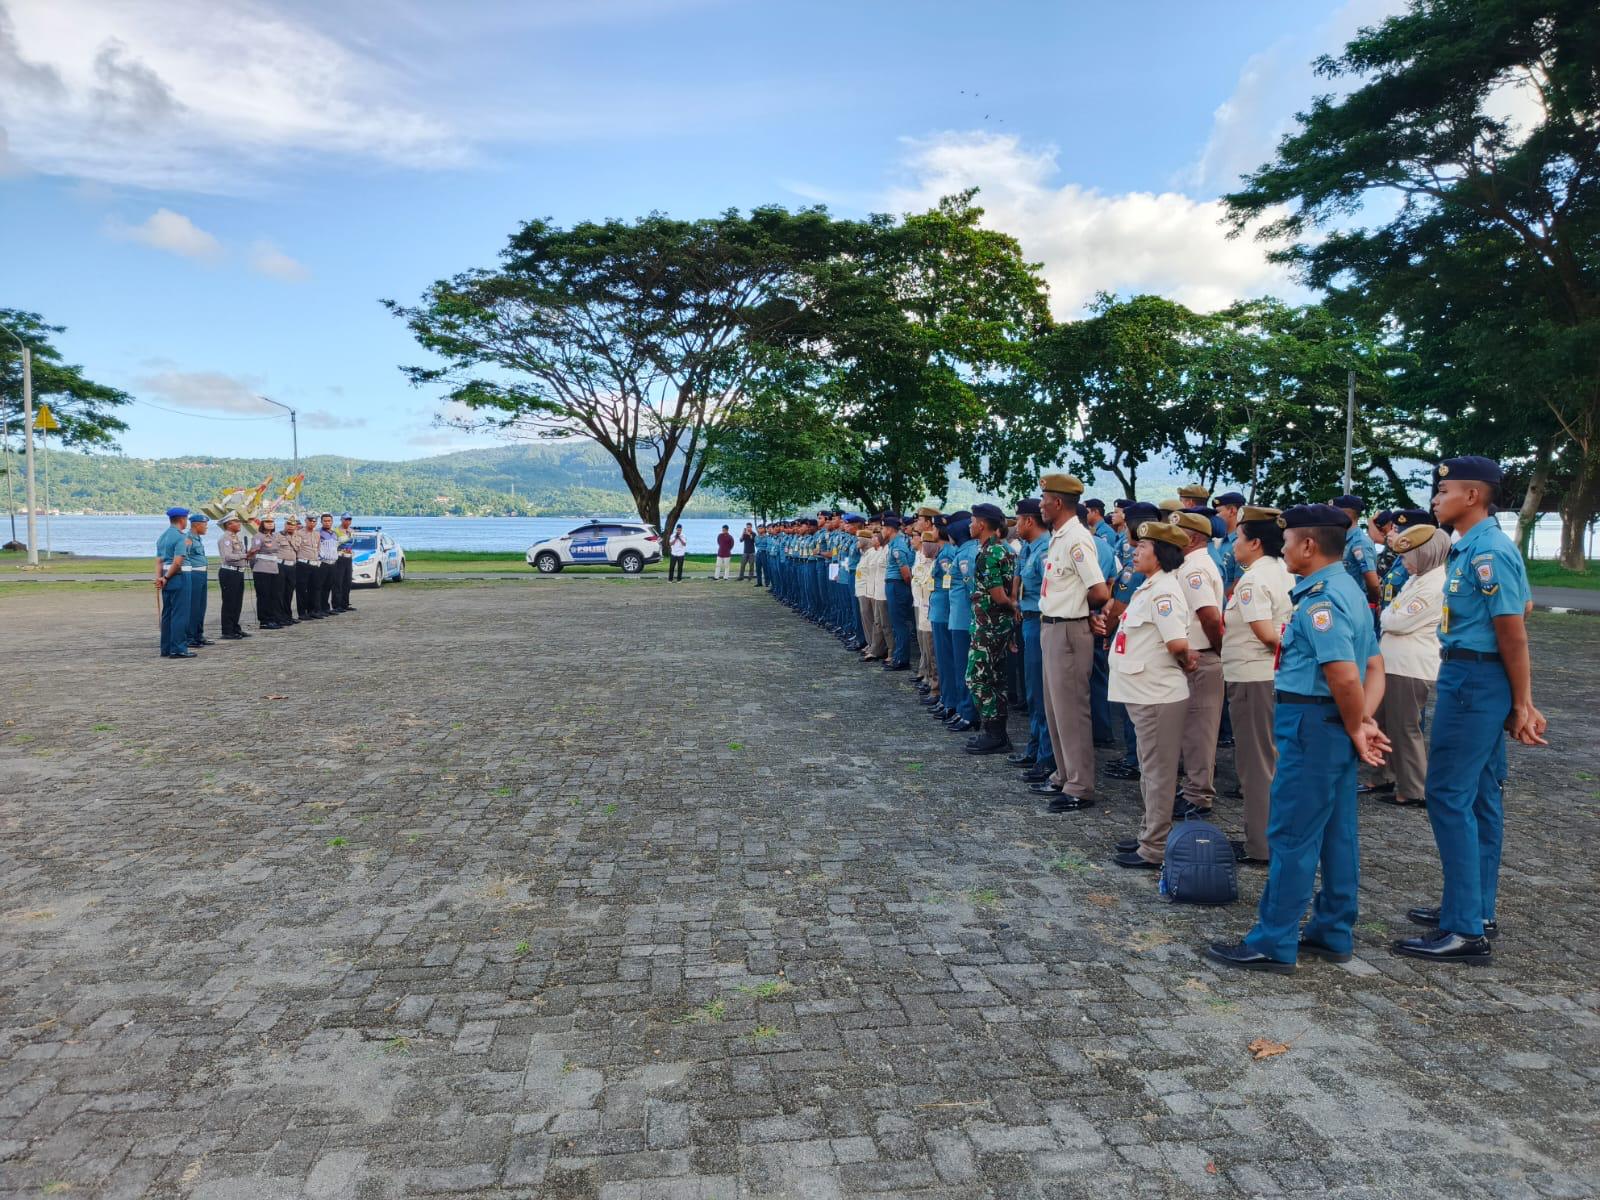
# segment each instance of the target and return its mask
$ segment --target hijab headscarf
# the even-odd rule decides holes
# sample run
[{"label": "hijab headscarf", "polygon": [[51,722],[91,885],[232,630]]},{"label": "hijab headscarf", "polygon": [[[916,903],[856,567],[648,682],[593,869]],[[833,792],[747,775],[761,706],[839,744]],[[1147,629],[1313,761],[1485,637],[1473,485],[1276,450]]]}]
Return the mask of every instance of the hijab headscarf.
[{"label": "hijab headscarf", "polygon": [[1443,564],[1451,548],[1451,540],[1440,532],[1421,544],[1402,553],[1402,560],[1408,572],[1412,578],[1420,577]]}]

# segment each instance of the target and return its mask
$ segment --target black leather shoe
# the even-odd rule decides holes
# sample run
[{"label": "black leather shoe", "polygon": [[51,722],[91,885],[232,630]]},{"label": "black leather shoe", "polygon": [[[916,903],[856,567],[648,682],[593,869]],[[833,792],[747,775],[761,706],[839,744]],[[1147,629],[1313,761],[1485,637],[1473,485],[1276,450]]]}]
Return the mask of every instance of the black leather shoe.
[{"label": "black leather shoe", "polygon": [[931,715],[942,722],[949,719],[953,715],[952,711],[939,703],[930,709]]},{"label": "black leather shoe", "polygon": [[265,623],[263,624],[258,624],[258,631],[263,630],[269,630],[276,631],[286,627],[278,623]]},{"label": "black leather shoe", "polygon": [[1054,797],[1060,794],[1060,787],[1047,781],[1042,781],[1030,784],[1028,790],[1034,794]]},{"label": "black leather shoe", "polygon": [[203,637],[190,643],[191,648],[196,648],[213,645],[216,643],[209,639]]},{"label": "black leather shoe", "polygon": [[174,659],[191,659],[200,657],[191,651],[186,651],[170,654],[165,656]]},{"label": "black leather shoe", "polygon": [[1056,814],[1080,811],[1094,806],[1095,802],[1092,798],[1077,797],[1062,793],[1051,800],[1047,808],[1047,813]]},{"label": "black leather shoe", "polygon": [[1135,852],[1119,852],[1113,856],[1112,861],[1120,867],[1131,869],[1159,870],[1162,865],[1144,859]]},{"label": "black leather shoe", "polygon": [[1186,802],[1181,808],[1174,808],[1174,820],[1209,820],[1214,810],[1210,807],[1202,808],[1197,807],[1191,803]]},{"label": "black leather shoe", "polygon": [[1093,739],[1093,745],[1097,748],[1114,748],[1116,744],[1113,739],[1097,739]]},{"label": "black leather shoe", "polygon": [[1358,787],[1357,792],[1358,796],[1370,796],[1393,795],[1395,791],[1395,786],[1392,782],[1387,784],[1363,784]]},{"label": "black leather shoe", "polygon": [[1219,737],[1216,744],[1218,748],[1232,748],[1235,744],[1235,739],[1230,736],[1226,737]]},{"label": "black leather shoe", "polygon": [[1054,766],[1042,764],[1029,769],[1023,773],[1022,779],[1028,783],[1039,783],[1047,781],[1055,772]]},{"label": "black leather shoe", "polygon": [[1336,951],[1321,943],[1301,936],[1298,943],[1298,952],[1300,956],[1311,956],[1330,963],[1348,963],[1354,958],[1353,953]]},{"label": "black leather shoe", "polygon": [[1126,838],[1117,840],[1113,848],[1116,853],[1132,853],[1137,850],[1139,843],[1136,838]]},{"label": "black leather shoe", "polygon": [[1108,777],[1128,781],[1138,781],[1141,777],[1141,773],[1138,767],[1118,762],[1113,762],[1102,769]]},{"label": "black leather shoe", "polygon": [[1215,962],[1240,969],[1286,975],[1295,973],[1296,965],[1272,959],[1266,955],[1249,949],[1241,943],[1231,944],[1216,943],[1207,948],[1206,957]]},{"label": "black leather shoe", "polygon": [[220,640],[241,640],[243,635],[241,634],[224,633],[220,635],[219,634]]},{"label": "black leather shoe", "polygon": [[241,630],[236,632],[234,636],[240,639],[248,638],[252,635]]},{"label": "black leather shoe", "polygon": [[1253,858],[1249,855],[1244,840],[1230,840],[1230,844],[1234,852],[1236,861],[1238,865],[1265,867],[1269,865],[1269,860]]},{"label": "black leather shoe", "polygon": [[353,606],[347,606],[341,611],[346,612],[354,612],[358,610]]},{"label": "black leather shoe", "polygon": [[902,672],[911,670],[909,664],[900,664],[886,663],[881,669],[887,672]]},{"label": "black leather shoe", "polygon": [[958,733],[969,732],[978,727],[973,723],[962,718],[958,718],[946,725],[949,731],[953,733]]},{"label": "black leather shoe", "polygon": [[[1439,907],[1418,907],[1408,910],[1407,918],[1411,923],[1438,928],[1440,911]],[[1490,920],[1483,923],[1485,937],[1491,939],[1498,938],[1498,926],[1497,921]]]},{"label": "black leather shoe", "polygon": [[1397,955],[1438,962],[1462,962],[1475,965],[1488,965],[1492,960],[1492,947],[1487,937],[1474,937],[1444,930],[1437,930],[1432,933],[1395,941],[1390,948]]},{"label": "black leather shoe", "polygon": [[1037,760],[1034,755],[1024,752],[1007,755],[1007,762],[1014,767],[1023,768],[1030,768],[1036,765]]}]

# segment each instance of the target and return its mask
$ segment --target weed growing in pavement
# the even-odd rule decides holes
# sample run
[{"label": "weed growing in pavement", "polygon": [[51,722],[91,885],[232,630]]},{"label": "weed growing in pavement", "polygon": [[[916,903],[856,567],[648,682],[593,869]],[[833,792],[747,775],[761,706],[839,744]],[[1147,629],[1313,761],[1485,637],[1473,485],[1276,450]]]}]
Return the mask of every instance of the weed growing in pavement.
[{"label": "weed growing in pavement", "polygon": [[113,731],[114,726],[110,724],[100,723],[92,726],[92,731],[99,732],[106,732]]},{"label": "weed growing in pavement", "polygon": [[675,1023],[712,1023],[721,1022],[726,1014],[726,1003],[720,999],[715,999],[677,1018]]},{"label": "weed growing in pavement", "polygon": [[411,1050],[411,1039],[402,1035],[389,1039],[384,1045],[384,1052],[389,1055],[402,1054],[409,1054]]},{"label": "weed growing in pavement", "polygon": [[1000,901],[1000,893],[992,887],[987,887],[969,892],[966,896],[970,903],[976,906],[985,907],[997,905]]},{"label": "weed growing in pavement", "polygon": [[602,809],[603,814],[609,816],[615,814],[619,806],[617,802],[609,802]]},{"label": "weed growing in pavement", "polygon": [[340,848],[348,845],[348,839],[342,836],[336,836],[328,839],[327,844],[330,848]]},{"label": "weed growing in pavement", "polygon": [[782,1031],[775,1026],[762,1025],[751,1030],[749,1036],[759,1041],[767,1041],[780,1035]]},{"label": "weed growing in pavement", "polygon": [[514,949],[514,953],[519,957],[524,956],[531,952],[531,944],[525,940],[517,943]]},{"label": "weed growing in pavement", "polygon": [[746,995],[767,999],[787,993],[793,989],[793,985],[786,981],[776,980],[770,980],[757,984],[747,984],[739,986],[738,991]]},{"label": "weed growing in pavement", "polygon": [[510,786],[502,786],[495,789],[495,794],[499,796],[510,796],[513,790]]},{"label": "weed growing in pavement", "polygon": [[744,749],[744,745],[739,742],[729,742],[728,747],[730,751],[741,751]]},{"label": "weed growing in pavement", "polygon": [[1054,869],[1079,874],[1102,869],[1097,865],[1090,862],[1080,851],[1068,851],[1055,861],[1052,865]]}]

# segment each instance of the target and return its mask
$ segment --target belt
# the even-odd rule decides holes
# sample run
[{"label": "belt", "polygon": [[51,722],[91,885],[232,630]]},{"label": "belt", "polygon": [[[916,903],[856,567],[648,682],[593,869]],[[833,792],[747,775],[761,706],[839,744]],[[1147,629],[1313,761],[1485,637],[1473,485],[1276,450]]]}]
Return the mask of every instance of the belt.
[{"label": "belt", "polygon": [[1321,696],[1298,694],[1279,690],[1275,692],[1275,699],[1279,703],[1306,705],[1332,705],[1337,702],[1330,696]]},{"label": "belt", "polygon": [[316,560],[310,560],[298,559],[297,561],[299,565],[316,565]]},{"label": "belt", "polygon": [[1042,616],[1043,623],[1057,623],[1083,621],[1088,621],[1088,616],[1070,618],[1066,617]]},{"label": "belt", "polygon": [[1029,620],[1035,620],[1046,619],[1054,621],[1057,618],[1042,618],[1041,613],[1037,611],[1023,611],[1020,618],[1025,622]]},{"label": "belt", "polygon": [[224,564],[219,566],[219,570],[226,571],[231,571],[238,572],[243,571],[241,567]]},{"label": "belt", "polygon": [[269,555],[258,555],[256,560],[268,562],[277,563],[282,561],[279,556]]},{"label": "belt", "polygon": [[1501,656],[1499,652],[1484,652],[1463,648],[1441,647],[1440,656],[1442,661],[1462,660],[1467,661],[1492,662],[1501,662]]},{"label": "belt", "polygon": [[192,573],[194,572],[205,573],[207,568],[204,566],[192,566],[185,564],[179,569],[184,573]]}]

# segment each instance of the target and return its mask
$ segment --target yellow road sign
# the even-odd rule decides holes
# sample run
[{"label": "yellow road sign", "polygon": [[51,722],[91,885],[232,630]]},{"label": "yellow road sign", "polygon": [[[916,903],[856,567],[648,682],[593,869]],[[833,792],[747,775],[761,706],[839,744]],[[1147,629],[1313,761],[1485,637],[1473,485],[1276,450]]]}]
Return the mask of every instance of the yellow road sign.
[{"label": "yellow road sign", "polygon": [[36,413],[34,423],[35,431],[57,431],[60,427],[48,405],[42,403]]}]

